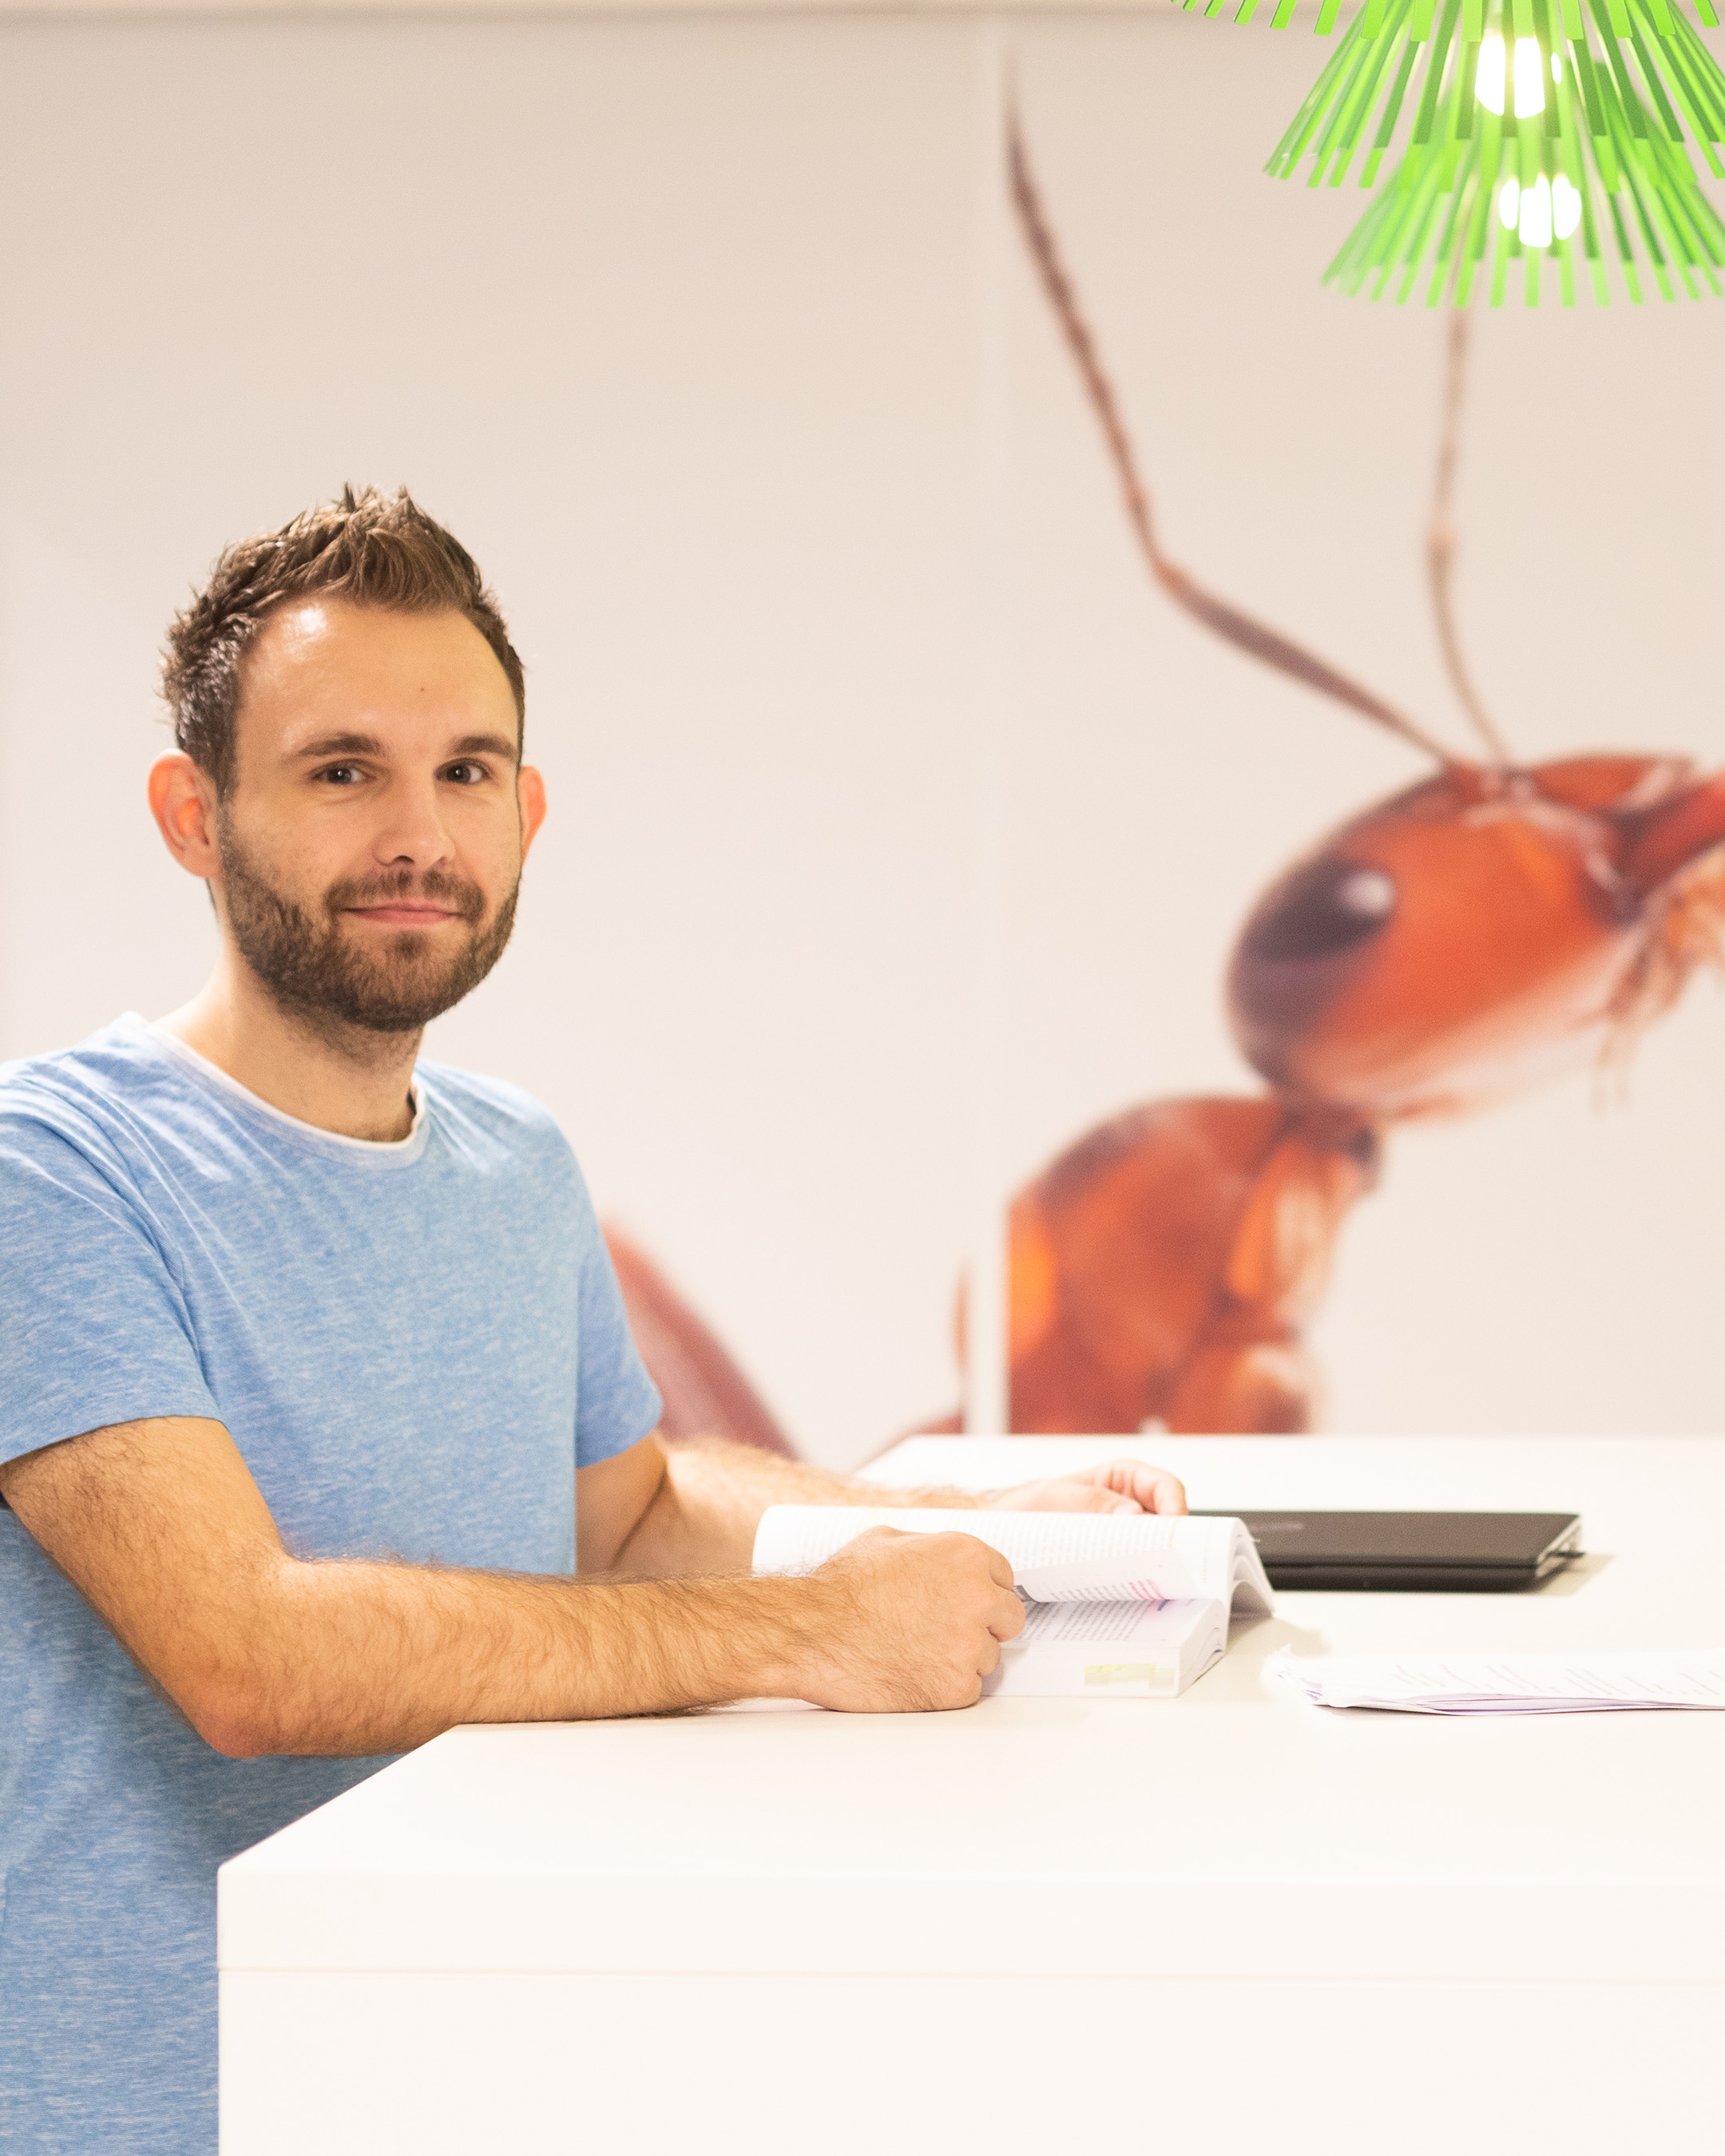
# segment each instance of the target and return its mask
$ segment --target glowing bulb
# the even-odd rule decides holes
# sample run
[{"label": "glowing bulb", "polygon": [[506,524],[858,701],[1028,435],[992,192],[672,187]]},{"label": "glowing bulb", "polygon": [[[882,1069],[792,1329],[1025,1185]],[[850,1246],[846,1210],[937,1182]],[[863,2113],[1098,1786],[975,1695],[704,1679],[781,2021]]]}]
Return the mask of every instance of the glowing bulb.
[{"label": "glowing bulb", "polygon": [[1544,111],[1545,103],[1541,50],[1537,39],[1519,38],[1515,42],[1513,67],[1514,109],[1517,118],[1532,116]]},{"label": "glowing bulb", "polygon": [[1505,110],[1506,56],[1504,42],[1501,35],[1494,33],[1481,40],[1476,79],[1476,95],[1479,104],[1500,116]]},{"label": "glowing bulb", "polygon": [[1515,229],[1518,223],[1521,189],[1518,179],[1513,176],[1506,180],[1500,192],[1498,202],[1498,212],[1501,222],[1507,229]]},{"label": "glowing bulb", "polygon": [[1552,184],[1552,206],[1553,226],[1557,239],[1566,239],[1574,232],[1581,220],[1583,205],[1580,193],[1563,175],[1558,175]]},{"label": "glowing bulb", "polygon": [[1552,243],[1553,226],[1552,188],[1543,173],[1530,187],[1522,189],[1519,204],[1518,228],[1522,245],[1537,249],[1548,248]]}]

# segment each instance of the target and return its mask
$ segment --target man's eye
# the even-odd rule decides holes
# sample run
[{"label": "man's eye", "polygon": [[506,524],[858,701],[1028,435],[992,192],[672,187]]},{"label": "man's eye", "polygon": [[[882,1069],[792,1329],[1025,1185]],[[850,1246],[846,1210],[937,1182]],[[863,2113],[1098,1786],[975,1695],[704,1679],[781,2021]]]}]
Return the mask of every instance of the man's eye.
[{"label": "man's eye", "polygon": [[319,782],[344,787],[357,783],[362,776],[359,767],[352,763],[344,763],[325,767],[317,773]]},{"label": "man's eye", "polygon": [[475,762],[462,761],[446,767],[444,776],[459,785],[470,786],[481,783],[488,775],[485,767]]}]

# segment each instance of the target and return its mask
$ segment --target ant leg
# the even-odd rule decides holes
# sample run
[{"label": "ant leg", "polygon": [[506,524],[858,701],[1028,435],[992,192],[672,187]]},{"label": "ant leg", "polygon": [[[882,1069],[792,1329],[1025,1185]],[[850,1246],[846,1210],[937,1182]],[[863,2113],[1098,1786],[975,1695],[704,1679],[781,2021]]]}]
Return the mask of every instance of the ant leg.
[{"label": "ant leg", "polygon": [[1233,1434],[1299,1435],[1313,1427],[1320,1380],[1315,1363],[1296,1337],[1286,1336],[1250,1342],[1210,1344],[1200,1348],[1182,1376],[1164,1413],[1165,1427],[1173,1434],[1230,1435]]},{"label": "ant leg", "polygon": [[1376,1178],[1376,1139],[1369,1126],[1313,1113],[1295,1126],[1265,1160],[1235,1232],[1222,1277],[1216,1308],[1174,1381],[1163,1412],[1169,1430],[1180,1432],[1294,1434],[1312,1427],[1318,1392],[1317,1369],[1301,1342],[1298,1328],[1322,1292],[1341,1222]]}]

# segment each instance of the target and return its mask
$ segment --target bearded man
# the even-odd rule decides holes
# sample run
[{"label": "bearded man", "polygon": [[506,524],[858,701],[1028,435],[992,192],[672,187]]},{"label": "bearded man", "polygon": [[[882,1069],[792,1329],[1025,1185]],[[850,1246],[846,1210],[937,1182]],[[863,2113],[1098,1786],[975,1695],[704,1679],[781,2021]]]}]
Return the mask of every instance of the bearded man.
[{"label": "bearded man", "polygon": [[[508,943],[523,862],[546,814],[542,779],[522,762],[523,673],[497,605],[466,551],[408,499],[367,491],[228,550],[170,634],[164,685],[179,747],[151,770],[149,798],[168,851],[209,889],[221,935],[213,973],[193,1002],[154,1024],[126,1017],[73,1049],[0,1068],[0,2143],[20,2151],[196,2156],[215,2151],[214,1871],[220,1861],[455,1723],[627,1715],[768,1695],[864,1712],[966,1707],[1022,1620],[1009,1567],[973,1537],[869,1535],[807,1579],[751,1578],[751,1538],[766,1504],[850,1500],[841,1480],[734,1446],[666,1448],[576,1160],[547,1112],[513,1086],[417,1060],[422,1029],[485,977]],[[1132,1462],[1007,1495],[1015,1506],[1183,1510],[1178,1483]]]}]

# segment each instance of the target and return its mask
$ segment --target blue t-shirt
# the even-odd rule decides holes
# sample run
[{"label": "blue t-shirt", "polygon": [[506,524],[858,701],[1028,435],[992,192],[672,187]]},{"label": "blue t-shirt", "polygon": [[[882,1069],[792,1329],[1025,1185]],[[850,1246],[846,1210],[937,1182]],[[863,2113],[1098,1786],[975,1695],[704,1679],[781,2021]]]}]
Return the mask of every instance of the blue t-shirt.
[{"label": "blue t-shirt", "polygon": [[[127,1018],[69,1051],[0,1067],[0,1462],[104,1425],[147,1417],[211,1417],[232,1433],[291,1552],[568,1574],[574,1568],[574,1469],[627,1449],[654,1428],[660,1404],[632,1344],[618,1288],[576,1161],[548,1113],[515,1087],[422,1062],[412,1132],[398,1143],[365,1143],[320,1131],[277,1111],[170,1038]],[[50,2156],[214,2156],[215,2112],[214,1876],[218,1863],[374,1772],[382,1760],[227,1759],[209,1748],[159,1696],[9,1512],[0,1511],[0,2146]]]}]

